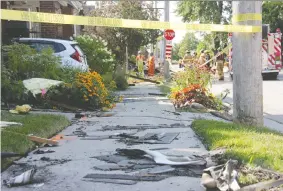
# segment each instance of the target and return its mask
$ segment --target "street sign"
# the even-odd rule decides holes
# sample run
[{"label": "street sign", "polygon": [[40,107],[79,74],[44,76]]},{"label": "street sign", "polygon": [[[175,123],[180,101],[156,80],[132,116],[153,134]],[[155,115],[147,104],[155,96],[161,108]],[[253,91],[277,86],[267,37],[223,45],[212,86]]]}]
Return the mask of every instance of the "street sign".
[{"label": "street sign", "polygon": [[166,40],[170,40],[174,39],[175,35],[175,31],[171,29],[168,29],[164,31],[164,36]]},{"label": "street sign", "polygon": [[231,38],[232,37],[232,33],[228,33],[228,37]]},{"label": "street sign", "polygon": [[277,27],[276,32],[280,34],[281,32],[280,28],[278,28]]}]

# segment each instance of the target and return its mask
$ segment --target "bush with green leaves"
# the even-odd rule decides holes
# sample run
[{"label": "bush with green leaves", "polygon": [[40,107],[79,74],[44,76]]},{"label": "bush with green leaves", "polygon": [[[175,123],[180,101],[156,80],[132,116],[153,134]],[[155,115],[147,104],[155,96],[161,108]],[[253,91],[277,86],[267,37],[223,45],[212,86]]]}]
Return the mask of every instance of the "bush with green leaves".
[{"label": "bush with green leaves", "polygon": [[79,45],[83,51],[86,55],[88,64],[91,70],[93,70],[97,72],[102,75],[108,72],[113,71],[114,65],[114,57],[111,52],[107,50],[106,45],[107,45],[105,41],[103,41],[100,37],[87,35],[82,35],[75,38],[75,39],[79,44]]},{"label": "bush with green leaves", "polygon": [[40,52],[38,52],[34,49],[26,45],[18,43],[2,47],[2,62],[1,67],[2,71],[1,75],[2,85],[1,83],[2,98],[5,102],[20,103],[29,101],[29,96],[25,93],[26,91],[22,81],[27,79],[34,78],[44,78],[63,81],[68,82],[72,81],[75,75],[79,71],[71,68],[65,68],[61,67],[61,63],[60,58],[54,55],[53,49],[45,49]]}]

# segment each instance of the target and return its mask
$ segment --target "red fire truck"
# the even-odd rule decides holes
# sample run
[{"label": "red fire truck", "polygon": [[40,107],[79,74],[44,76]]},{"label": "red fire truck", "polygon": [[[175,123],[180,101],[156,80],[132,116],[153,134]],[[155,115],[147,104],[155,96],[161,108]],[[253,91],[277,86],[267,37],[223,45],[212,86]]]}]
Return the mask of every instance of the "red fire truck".
[{"label": "red fire truck", "polygon": [[[281,29],[277,29],[275,33],[270,33],[270,30],[269,25],[263,25],[262,28],[262,74],[263,78],[273,79],[277,79],[277,77],[282,67],[282,59],[281,44],[281,40],[282,34],[280,30]],[[229,51],[229,69],[231,78],[233,79],[232,60],[233,62],[233,51],[232,46]],[[231,34],[229,34],[229,37],[231,37]]]}]

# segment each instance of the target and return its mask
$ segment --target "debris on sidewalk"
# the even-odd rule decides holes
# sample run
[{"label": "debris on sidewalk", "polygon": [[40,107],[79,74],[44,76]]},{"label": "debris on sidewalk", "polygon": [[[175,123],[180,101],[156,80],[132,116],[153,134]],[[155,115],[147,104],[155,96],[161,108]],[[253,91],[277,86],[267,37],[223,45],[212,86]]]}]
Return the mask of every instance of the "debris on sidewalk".
[{"label": "debris on sidewalk", "polygon": [[10,158],[15,157],[26,156],[24,154],[20,154],[12,152],[1,152],[1,156],[2,160],[4,158]]},{"label": "debris on sidewalk", "polygon": [[123,138],[132,139],[137,139],[140,137],[136,136],[132,136],[137,132],[133,133],[119,133],[112,135],[107,135],[95,136],[91,136],[89,135],[82,138],[80,139],[83,140],[97,140],[112,139],[119,139]]},{"label": "debris on sidewalk", "polygon": [[229,114],[224,112],[214,111],[210,111],[211,114],[217,117],[219,117],[228,121],[233,121],[233,117]]},{"label": "debris on sidewalk", "polygon": [[168,95],[167,94],[161,93],[148,93],[148,95],[162,96],[164,97]]},{"label": "debris on sidewalk", "polygon": [[44,143],[53,145],[57,145],[59,144],[58,141],[56,141],[49,139],[39,137],[30,135],[28,135],[27,138],[32,141],[39,143]]},{"label": "debris on sidewalk", "polygon": [[175,115],[182,115],[178,112],[173,111],[163,110],[166,112],[171,113]]},{"label": "debris on sidewalk", "polygon": [[41,78],[30,78],[32,79],[23,80],[23,83],[26,89],[30,91],[34,96],[34,97],[38,94],[42,93],[42,89],[43,90],[47,91],[50,87],[55,86],[57,86],[63,83],[62,81],[53,80],[49,79]]},{"label": "debris on sidewalk", "polygon": [[31,106],[27,104],[25,104],[21,106],[17,105],[15,109],[13,110],[9,110],[10,113],[15,114],[25,114],[29,113],[30,109],[31,111]]},{"label": "debris on sidewalk", "polygon": [[46,149],[45,150],[41,149],[38,149],[32,153],[35,154],[43,154],[56,152],[54,150]]},{"label": "debris on sidewalk", "polygon": [[237,181],[237,171],[235,170],[237,163],[239,162],[229,159],[225,165],[214,166],[206,169],[203,172],[201,184],[205,187],[209,189],[212,189],[217,187],[220,191],[227,191],[231,190],[235,191],[240,189],[240,187]]},{"label": "debris on sidewalk", "polygon": [[113,113],[100,113],[95,116],[97,117],[110,117],[116,115]]},{"label": "debris on sidewalk", "polygon": [[3,181],[6,186],[9,187],[24,185],[32,183],[35,172],[36,174],[36,169],[31,169],[15,177],[8,179],[10,180],[5,180]]},{"label": "debris on sidewalk", "polygon": [[14,122],[0,121],[0,127],[6,127],[14,125],[17,126],[15,125],[20,126],[24,125],[21,123]]},{"label": "debris on sidewalk", "polygon": [[134,137],[122,139],[119,140],[122,142],[124,142],[128,144],[135,144],[141,143],[146,144],[144,143],[151,144],[169,144],[180,134],[178,133],[147,133],[147,134],[141,137]]},{"label": "debris on sidewalk", "polygon": [[100,179],[113,179],[124,180],[141,181],[159,181],[164,179],[168,177],[167,176],[157,175],[136,175],[118,174],[88,174],[82,178]]},{"label": "debris on sidewalk", "polygon": [[155,83],[156,84],[160,84],[160,82],[152,80],[139,77],[132,75],[128,75],[130,74],[126,75],[132,78],[142,80],[148,82]]},{"label": "debris on sidewalk", "polygon": [[112,179],[94,179],[86,178],[82,180],[84,181],[95,182],[110,183],[116,184],[127,185],[132,185],[137,184],[137,181],[129,180]]},{"label": "debris on sidewalk", "polygon": [[[270,190],[270,189],[275,187],[282,186],[283,184],[283,177],[282,179],[276,180],[272,180],[258,183],[247,186],[244,187],[238,190],[239,191],[249,191],[266,190]],[[279,189],[277,190],[279,191]]]}]

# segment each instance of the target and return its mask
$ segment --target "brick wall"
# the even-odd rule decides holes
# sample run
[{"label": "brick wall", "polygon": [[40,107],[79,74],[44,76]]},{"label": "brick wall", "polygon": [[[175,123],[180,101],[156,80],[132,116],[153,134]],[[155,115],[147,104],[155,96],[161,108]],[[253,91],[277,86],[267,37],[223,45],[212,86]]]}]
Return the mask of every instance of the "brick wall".
[{"label": "brick wall", "polygon": [[[46,38],[62,38],[63,36],[63,26],[59,24],[53,24],[45,23],[41,23],[41,37]],[[39,11],[41,12],[52,13],[56,13],[61,14],[61,7],[59,3],[55,1],[40,1],[40,6]]]},{"label": "brick wall", "polygon": [[[68,40],[69,40],[72,35],[73,37],[74,31],[74,25],[63,25],[63,37],[61,38]],[[72,15],[74,14],[74,10],[69,4],[67,7],[63,7],[62,10],[62,14]]]}]

